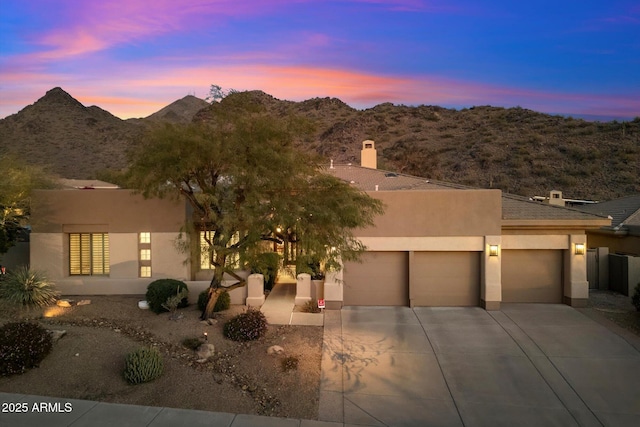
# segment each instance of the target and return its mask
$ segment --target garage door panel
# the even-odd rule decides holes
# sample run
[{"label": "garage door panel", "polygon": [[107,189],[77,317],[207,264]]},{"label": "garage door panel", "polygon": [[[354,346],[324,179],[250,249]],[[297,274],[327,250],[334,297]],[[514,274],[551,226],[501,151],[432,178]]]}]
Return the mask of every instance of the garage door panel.
[{"label": "garage door panel", "polygon": [[542,303],[562,303],[562,271],[563,267],[562,256],[562,251],[558,250],[502,250],[502,302]]},{"label": "garage door panel", "polygon": [[480,302],[480,254],[476,252],[415,252],[412,267],[412,281],[411,298],[413,306],[478,306]]},{"label": "garage door panel", "polygon": [[365,252],[362,256],[362,263],[352,262],[345,263],[343,276],[344,284],[344,305],[404,306],[408,305],[408,254],[404,252]]}]

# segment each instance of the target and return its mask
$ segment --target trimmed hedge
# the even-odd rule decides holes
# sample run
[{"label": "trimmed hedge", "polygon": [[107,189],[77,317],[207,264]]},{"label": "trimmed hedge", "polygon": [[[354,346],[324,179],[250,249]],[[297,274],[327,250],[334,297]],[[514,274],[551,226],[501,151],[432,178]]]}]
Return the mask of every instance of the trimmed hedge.
[{"label": "trimmed hedge", "polygon": [[[159,279],[149,284],[147,288],[146,299],[151,310],[156,313],[160,313],[168,310],[162,306],[164,305],[169,298],[176,295],[181,290],[189,290],[185,282],[173,279]],[[188,299],[186,296],[177,307],[182,308],[188,306]]]}]

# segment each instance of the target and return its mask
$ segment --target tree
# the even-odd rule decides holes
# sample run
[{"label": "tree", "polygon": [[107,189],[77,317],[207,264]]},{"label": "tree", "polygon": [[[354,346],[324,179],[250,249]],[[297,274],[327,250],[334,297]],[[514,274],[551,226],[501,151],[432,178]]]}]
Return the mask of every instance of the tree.
[{"label": "tree", "polygon": [[[276,229],[285,227],[293,230],[297,240],[307,244],[308,251],[331,253],[331,259],[341,256],[351,260],[363,248],[350,232],[353,228],[371,225],[375,215],[383,212],[381,203],[343,182],[322,172],[315,158],[294,147],[294,137],[304,134],[309,126],[292,116],[276,117],[259,104],[252,101],[250,92],[234,93],[210,108],[210,122],[181,125],[166,124],[149,132],[132,155],[128,177],[129,187],[140,190],[145,197],[184,197],[193,208],[195,228],[208,231],[205,238],[213,271],[207,306],[203,312],[203,319],[210,316],[220,293],[247,284],[234,271],[232,260],[239,259],[248,262],[266,249],[264,241],[281,241]],[[229,287],[222,287],[225,272],[238,281]]]},{"label": "tree", "polygon": [[6,154],[0,156],[0,254],[4,254],[15,244],[28,220],[30,212],[30,197],[32,189],[41,188],[52,188],[56,185],[53,179],[42,167],[27,165],[15,156]]},{"label": "tree", "polygon": [[231,94],[238,93],[238,91],[234,89],[223,90],[221,86],[214,84],[210,85],[209,95],[204,100],[210,103],[219,102],[226,97]]}]

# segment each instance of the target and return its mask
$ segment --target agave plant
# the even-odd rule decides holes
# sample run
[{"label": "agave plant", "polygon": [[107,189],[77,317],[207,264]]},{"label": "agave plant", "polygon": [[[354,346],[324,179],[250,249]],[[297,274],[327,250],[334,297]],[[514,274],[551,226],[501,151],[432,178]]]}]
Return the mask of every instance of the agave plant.
[{"label": "agave plant", "polygon": [[0,296],[11,303],[29,307],[42,307],[53,303],[57,298],[58,294],[53,283],[41,272],[29,269],[26,265],[7,274],[5,279],[0,282]]}]

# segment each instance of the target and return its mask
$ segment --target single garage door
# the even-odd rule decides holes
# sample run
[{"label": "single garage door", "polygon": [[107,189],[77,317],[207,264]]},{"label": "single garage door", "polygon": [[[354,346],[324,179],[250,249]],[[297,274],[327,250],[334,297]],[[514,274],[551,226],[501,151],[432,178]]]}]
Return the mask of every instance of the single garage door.
[{"label": "single garage door", "polygon": [[480,306],[480,252],[415,252],[411,267],[412,285],[411,294],[413,306]]},{"label": "single garage door", "polygon": [[540,303],[562,303],[562,277],[563,263],[561,250],[502,250],[502,302]]},{"label": "single garage door", "polygon": [[352,262],[345,262],[343,275],[344,305],[400,306],[408,306],[408,252],[364,252],[362,258],[362,263]]}]

